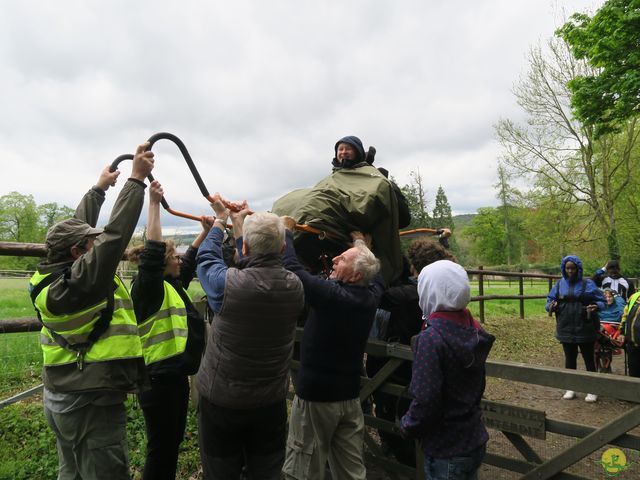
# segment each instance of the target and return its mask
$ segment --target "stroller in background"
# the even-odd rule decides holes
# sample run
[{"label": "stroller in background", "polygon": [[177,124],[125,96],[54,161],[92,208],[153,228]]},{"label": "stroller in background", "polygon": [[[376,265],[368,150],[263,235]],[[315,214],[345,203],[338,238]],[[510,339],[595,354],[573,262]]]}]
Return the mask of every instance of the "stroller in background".
[{"label": "stroller in background", "polygon": [[620,334],[620,322],[601,322],[600,330],[595,347],[595,356],[598,372],[603,373],[612,373],[612,364],[613,356],[624,355],[624,374],[627,375],[627,364],[626,351],[622,346],[621,342],[617,338]]}]

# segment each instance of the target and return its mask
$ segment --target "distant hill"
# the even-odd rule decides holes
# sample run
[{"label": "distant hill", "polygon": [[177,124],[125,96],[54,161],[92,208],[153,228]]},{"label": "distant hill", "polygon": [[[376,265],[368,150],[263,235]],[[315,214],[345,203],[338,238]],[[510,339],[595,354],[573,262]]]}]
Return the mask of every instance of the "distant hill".
[{"label": "distant hill", "polygon": [[453,220],[455,225],[455,230],[459,231],[470,225],[472,221],[476,214],[464,214],[458,215],[453,216]]}]

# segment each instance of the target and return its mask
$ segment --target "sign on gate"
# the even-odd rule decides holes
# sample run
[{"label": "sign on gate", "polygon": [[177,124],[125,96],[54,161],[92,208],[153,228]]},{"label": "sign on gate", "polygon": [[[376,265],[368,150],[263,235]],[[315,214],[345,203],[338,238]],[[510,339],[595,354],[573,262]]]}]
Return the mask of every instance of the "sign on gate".
[{"label": "sign on gate", "polygon": [[490,428],[540,439],[546,439],[546,431],[545,427],[546,413],[542,411],[501,403],[483,400],[481,406],[485,425]]}]

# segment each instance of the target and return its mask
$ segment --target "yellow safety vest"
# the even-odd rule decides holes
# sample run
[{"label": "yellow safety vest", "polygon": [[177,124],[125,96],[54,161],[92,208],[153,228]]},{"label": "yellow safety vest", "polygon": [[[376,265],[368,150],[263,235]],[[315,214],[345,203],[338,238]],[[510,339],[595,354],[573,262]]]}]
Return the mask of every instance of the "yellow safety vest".
[{"label": "yellow safety vest", "polygon": [[[640,292],[637,292],[629,298],[627,306],[625,308],[622,318],[620,329],[626,336],[627,341],[637,346],[640,346],[640,337],[636,332],[640,329],[640,325],[638,325],[640,313],[640,302],[637,301],[640,297]],[[637,308],[633,309],[635,305]]]},{"label": "yellow safety vest", "polygon": [[164,281],[164,298],[159,310],[139,325],[139,330],[142,341],[142,345],[145,364],[149,365],[182,354],[185,350],[187,342],[188,333],[187,312],[185,303],[171,283]]},{"label": "yellow safety vest", "polygon": [[[46,367],[74,363],[78,362],[78,352],[60,345],[51,333],[52,330],[71,346],[87,342],[102,311],[108,303],[106,299],[79,312],[60,315],[53,314],[47,309],[46,302],[50,284],[35,297],[34,306],[39,312],[43,326],[40,336],[40,341],[43,354],[43,362]],[[114,309],[112,318],[107,329],[83,355],[83,362],[87,363],[136,358],[142,356],[142,348],[132,302],[129,293],[119,277],[115,275],[114,280],[117,286],[114,295]],[[41,282],[50,274],[42,274],[37,270],[29,282],[33,289]]]}]

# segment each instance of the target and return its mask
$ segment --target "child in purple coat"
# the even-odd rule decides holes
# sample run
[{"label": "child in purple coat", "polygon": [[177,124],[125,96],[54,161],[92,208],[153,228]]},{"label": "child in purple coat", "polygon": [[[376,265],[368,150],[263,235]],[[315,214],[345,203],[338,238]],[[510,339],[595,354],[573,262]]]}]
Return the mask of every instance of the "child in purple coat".
[{"label": "child in purple coat", "polygon": [[466,271],[460,266],[448,260],[443,260],[424,267],[418,278],[419,303],[426,321],[426,328],[415,338],[413,370],[410,390],[413,400],[408,411],[401,420],[401,430],[404,434],[421,440],[425,458],[426,479],[476,479],[485,451],[488,434],[483,424],[480,403],[485,387],[485,363],[495,338],[483,330],[466,308],[470,298],[470,288]]}]

